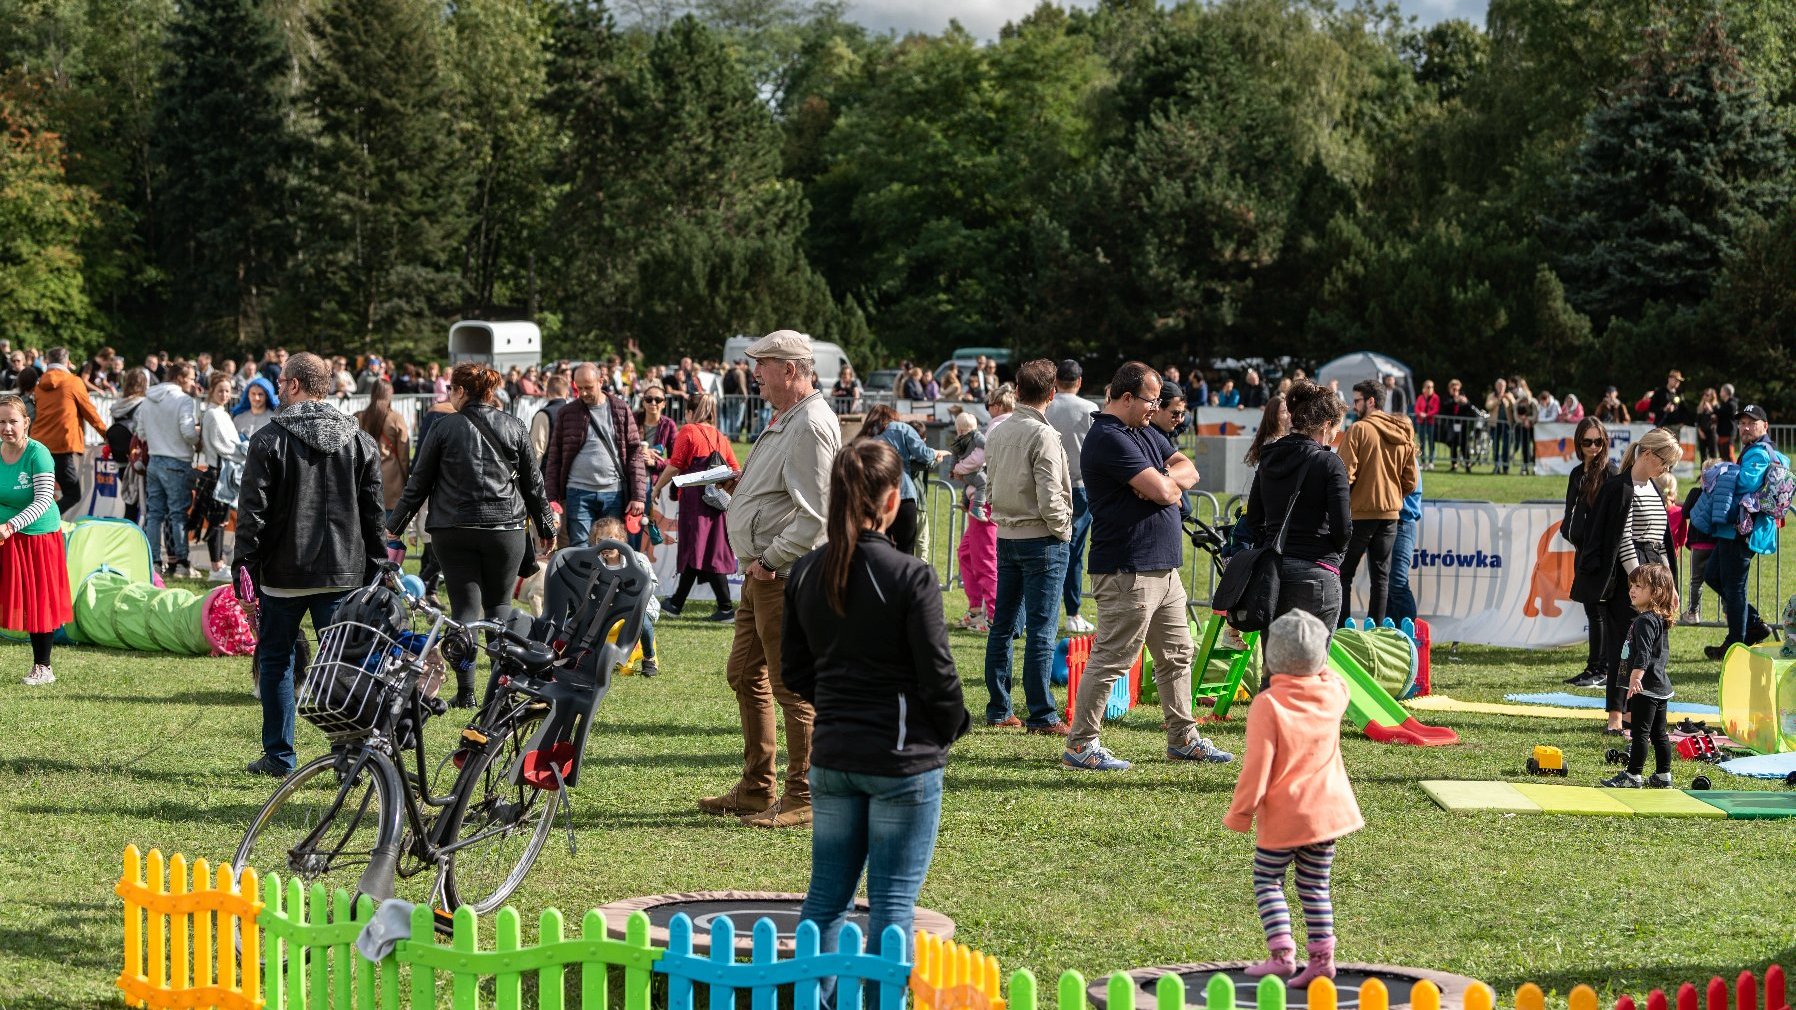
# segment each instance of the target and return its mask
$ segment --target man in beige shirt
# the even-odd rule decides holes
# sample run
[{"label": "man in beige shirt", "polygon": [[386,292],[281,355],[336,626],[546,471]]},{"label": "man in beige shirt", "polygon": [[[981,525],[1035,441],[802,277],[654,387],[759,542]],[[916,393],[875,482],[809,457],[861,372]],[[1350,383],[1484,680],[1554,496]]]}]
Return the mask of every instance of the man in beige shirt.
[{"label": "man in beige shirt", "polygon": [[[772,828],[810,825],[812,815],[808,776],[813,707],[784,686],[780,668],[785,579],[796,559],[823,544],[826,536],[826,499],[831,463],[840,446],[839,422],[813,381],[814,361],[810,338],[790,329],[770,333],[747,349],[761,393],[775,411],[775,419],[757,439],[726,513],[726,530],[744,579],[726,671],[728,683],[737,696],[744,739],[744,770],[738,782],[723,794],[701,799],[697,806],[706,814],[739,816],[744,824]],[[777,745],[775,702],[784,713],[789,763],[783,796],[775,797]]]}]

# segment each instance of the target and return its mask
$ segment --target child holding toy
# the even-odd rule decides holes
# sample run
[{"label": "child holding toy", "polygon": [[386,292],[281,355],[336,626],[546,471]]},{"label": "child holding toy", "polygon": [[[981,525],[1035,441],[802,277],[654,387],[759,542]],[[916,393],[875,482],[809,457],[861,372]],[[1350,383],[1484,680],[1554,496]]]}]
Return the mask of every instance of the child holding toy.
[{"label": "child holding toy", "polygon": [[[1631,625],[1622,651],[1623,669],[1629,669],[1627,695],[1632,731],[1627,768],[1601,783],[1608,788],[1668,788],[1672,785],[1671,772],[1672,748],[1666,723],[1668,703],[1673,694],[1667,671],[1669,631],[1679,610],[1676,582],[1670,568],[1662,564],[1644,564],[1632,571],[1628,581],[1629,600],[1638,612]],[[1650,780],[1643,780],[1642,774],[1649,738],[1654,751],[1655,771]]]},{"label": "child holding toy", "polygon": [[[639,640],[642,653],[640,673],[645,678],[657,676],[659,671],[656,656],[654,626],[661,612],[660,602],[656,593],[659,583],[653,564],[641,552],[630,549],[650,575],[649,599]],[[593,521],[588,544],[595,547],[607,539],[627,543],[628,534],[624,521],[616,517],[609,516]],[[608,567],[615,568],[622,565],[623,559],[616,549],[600,551],[600,560]]]},{"label": "child holding toy", "polygon": [[[1364,825],[1340,752],[1339,727],[1350,698],[1345,684],[1327,668],[1329,629],[1309,611],[1291,610],[1275,620],[1263,639],[1266,686],[1249,711],[1246,733],[1246,755],[1224,826],[1236,831],[1257,830],[1253,877],[1256,900],[1267,940],[1269,959],[1245,971],[1250,976],[1276,975],[1290,979],[1290,986],[1304,986],[1317,977],[1335,977],[1333,914],[1329,878],[1337,840]],[[1286,868],[1296,862],[1296,882],[1308,933],[1308,966],[1297,974],[1290,912],[1283,890]]]}]

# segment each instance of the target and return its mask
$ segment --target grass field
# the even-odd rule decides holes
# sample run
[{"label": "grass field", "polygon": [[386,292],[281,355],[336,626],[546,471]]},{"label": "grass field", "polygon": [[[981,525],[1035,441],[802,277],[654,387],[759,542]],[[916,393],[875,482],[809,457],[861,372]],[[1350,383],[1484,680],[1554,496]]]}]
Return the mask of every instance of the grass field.
[{"label": "grass field", "polygon": [[[1459,971],[1490,981],[1503,996],[1528,979],[1561,993],[1584,981],[1607,993],[1629,992],[1796,958],[1790,910],[1796,907],[1796,823],[1445,815],[1413,784],[1420,778],[1519,778],[1528,748],[1543,743],[1565,747],[1574,783],[1608,774],[1595,724],[1471,715],[1429,716],[1461,731],[1462,747],[1413,749],[1375,745],[1348,728],[1343,751],[1369,825],[1343,842],[1334,879],[1342,957]],[[111,892],[125,844],[226,859],[271,785],[241,772],[255,754],[260,722],[245,659],[189,660],[87,649],[59,650],[55,687],[30,690],[17,682],[30,663],[25,647],[0,644],[0,1008],[114,1007],[121,956],[120,904]],[[956,919],[962,939],[1039,975],[1257,955],[1263,949],[1250,888],[1251,840],[1220,827],[1233,783],[1233,768],[1174,766],[1162,760],[1158,713],[1140,709],[1105,731],[1105,742],[1137,768],[1108,777],[1060,770],[1057,740],[979,729],[955,748],[949,768],[940,843],[921,902]],[[547,904],[571,913],[621,896],[711,888],[804,889],[808,874],[809,834],[758,832],[695,813],[694,799],[729,786],[740,763],[735,705],[722,676],[729,629],[686,617],[661,624],[662,677],[621,681],[606,699],[574,808],[578,856],[559,832],[515,899],[530,921]],[[1551,690],[1582,661],[1579,650],[1529,652],[1462,645],[1453,659],[1437,652],[1436,689],[1464,699],[1496,699],[1511,690]],[[1673,673],[1682,699],[1713,703],[1716,667],[1699,657],[1715,630],[1677,629]],[[1429,475],[1435,497],[1554,498],[1559,481]],[[953,646],[975,713],[983,706],[982,639],[956,631]],[[1214,728],[1219,744],[1238,753],[1243,741],[1240,721]],[[322,738],[301,724],[301,756],[319,752]],[[445,718],[430,728],[439,745],[458,728]],[[1696,766],[1678,764],[1680,784]]]}]

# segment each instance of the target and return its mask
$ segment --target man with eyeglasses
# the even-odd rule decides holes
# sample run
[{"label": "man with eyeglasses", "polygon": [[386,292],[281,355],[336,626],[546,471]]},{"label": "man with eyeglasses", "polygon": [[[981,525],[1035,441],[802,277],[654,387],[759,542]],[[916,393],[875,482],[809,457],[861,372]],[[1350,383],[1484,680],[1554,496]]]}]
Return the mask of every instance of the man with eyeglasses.
[{"label": "man with eyeglasses", "polygon": [[1366,614],[1378,623],[1387,616],[1392,559],[1404,499],[1415,489],[1418,480],[1416,439],[1407,416],[1380,409],[1383,389],[1377,380],[1364,380],[1354,385],[1351,406],[1358,418],[1343,435],[1339,452],[1348,474],[1352,534],[1341,572],[1343,615],[1351,614],[1351,587],[1361,559],[1369,557],[1371,583]]},{"label": "man with eyeglasses", "polygon": [[641,448],[641,433],[633,415],[621,397],[605,392],[606,376],[593,364],[583,364],[574,371],[573,384],[579,400],[567,404],[557,415],[543,468],[549,499],[562,507],[569,544],[586,544],[592,523],[603,517],[643,516],[648,484]]}]

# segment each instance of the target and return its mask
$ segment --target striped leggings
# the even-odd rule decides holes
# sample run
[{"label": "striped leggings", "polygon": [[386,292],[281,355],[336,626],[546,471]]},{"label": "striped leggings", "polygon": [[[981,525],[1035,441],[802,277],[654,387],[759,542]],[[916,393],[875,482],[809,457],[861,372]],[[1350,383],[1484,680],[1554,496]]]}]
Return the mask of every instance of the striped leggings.
[{"label": "striped leggings", "polygon": [[1334,936],[1332,903],[1330,893],[1330,874],[1336,843],[1331,840],[1287,850],[1256,847],[1253,874],[1256,903],[1269,944],[1278,937],[1289,937],[1292,932],[1290,912],[1283,889],[1287,866],[1296,861],[1296,886],[1303,909],[1309,940],[1313,942]]}]

